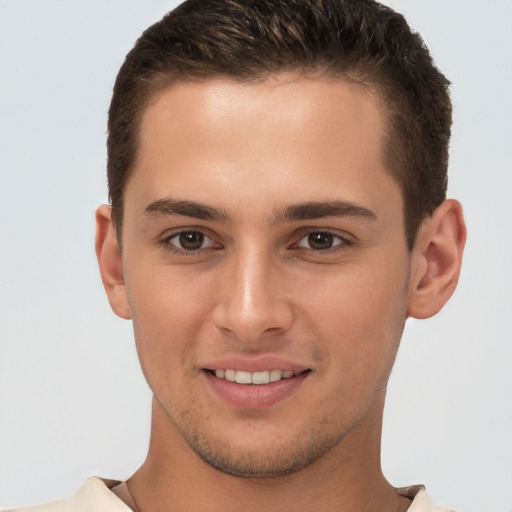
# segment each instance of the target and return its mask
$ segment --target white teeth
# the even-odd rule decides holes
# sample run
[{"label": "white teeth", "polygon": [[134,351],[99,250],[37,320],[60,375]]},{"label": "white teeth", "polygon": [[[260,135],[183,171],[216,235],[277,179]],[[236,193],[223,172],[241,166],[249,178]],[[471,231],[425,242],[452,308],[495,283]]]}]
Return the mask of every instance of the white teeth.
[{"label": "white teeth", "polygon": [[283,370],[276,369],[258,372],[250,372],[231,369],[218,369],[214,371],[216,377],[241,384],[250,384],[261,385],[276,382],[282,379],[287,379],[295,376],[295,372],[290,370],[283,371]]},{"label": "white teeth", "polygon": [[275,382],[281,380],[282,376],[282,371],[280,370],[271,370],[269,373],[269,382]]},{"label": "white teeth", "polygon": [[251,374],[250,372],[240,371],[236,371],[235,376],[235,382],[239,383],[240,384],[251,384],[252,382]]},{"label": "white teeth", "polygon": [[263,371],[261,372],[256,372],[252,374],[252,384],[256,384],[259,385],[264,384],[268,384],[270,381],[269,371]]}]

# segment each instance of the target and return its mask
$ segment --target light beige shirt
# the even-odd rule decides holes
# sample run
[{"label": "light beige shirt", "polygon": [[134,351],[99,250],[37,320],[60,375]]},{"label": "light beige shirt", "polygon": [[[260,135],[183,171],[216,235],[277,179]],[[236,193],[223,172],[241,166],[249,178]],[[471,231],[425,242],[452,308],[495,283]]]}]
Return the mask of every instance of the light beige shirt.
[{"label": "light beige shirt", "polygon": [[[103,479],[96,477],[90,477],[73,495],[67,499],[39,506],[7,510],[3,512],[134,512],[127,504],[110,489],[120,485],[119,481]],[[454,510],[432,504],[430,499],[424,487],[419,485],[397,489],[398,493],[413,500],[407,512],[455,512]],[[117,489],[118,494],[125,496],[126,489],[122,487]]]}]

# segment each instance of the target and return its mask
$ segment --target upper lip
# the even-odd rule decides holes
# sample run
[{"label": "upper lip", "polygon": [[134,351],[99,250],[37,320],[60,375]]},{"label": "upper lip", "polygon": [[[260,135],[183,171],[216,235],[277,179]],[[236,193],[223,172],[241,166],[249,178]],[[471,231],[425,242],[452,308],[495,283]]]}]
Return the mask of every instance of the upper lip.
[{"label": "upper lip", "polygon": [[259,356],[254,358],[238,357],[234,356],[215,360],[202,365],[203,369],[213,370],[220,369],[231,369],[253,373],[272,370],[276,369],[284,371],[292,371],[297,374],[309,369],[309,367],[274,356]]}]

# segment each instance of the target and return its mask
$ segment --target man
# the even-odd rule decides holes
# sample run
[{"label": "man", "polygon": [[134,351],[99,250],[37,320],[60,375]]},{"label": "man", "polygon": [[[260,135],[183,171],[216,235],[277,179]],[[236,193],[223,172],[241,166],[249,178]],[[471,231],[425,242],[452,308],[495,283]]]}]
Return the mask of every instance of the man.
[{"label": "man", "polygon": [[444,306],[457,284],[465,238],[461,205],[445,198],[447,157],[451,118],[448,82],[434,66],[419,36],[412,34],[401,16],[369,0],[208,0],[189,0],[143,34],[119,71],[109,114],[108,173],[111,205],[98,208],[96,249],[102,278],[112,309],[120,317],[133,320],[136,344],[144,373],[154,395],[151,442],[146,462],[126,483],[91,478],[72,498],[37,510],[131,510],[143,512],[182,510],[282,510],[415,512],[436,510],[421,486],[395,490],[385,479],[380,468],[380,436],[386,387],[406,318],[430,318]]}]

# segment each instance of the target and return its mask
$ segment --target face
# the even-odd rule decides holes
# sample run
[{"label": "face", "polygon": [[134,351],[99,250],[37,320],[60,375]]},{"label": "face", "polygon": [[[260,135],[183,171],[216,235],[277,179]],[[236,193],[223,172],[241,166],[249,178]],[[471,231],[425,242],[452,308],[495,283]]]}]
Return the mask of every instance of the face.
[{"label": "face", "polygon": [[337,449],[349,433],[380,428],[369,424],[377,407],[381,413],[383,395],[397,349],[407,311],[407,292],[410,264],[404,231],[403,206],[400,188],[383,165],[384,112],[377,96],[359,86],[338,80],[281,75],[257,84],[244,84],[222,79],[173,86],[158,95],[142,117],[139,160],[125,191],[122,259],[127,298],[142,367],[167,426],[209,464],[228,473],[245,476],[270,476],[291,473]]}]

